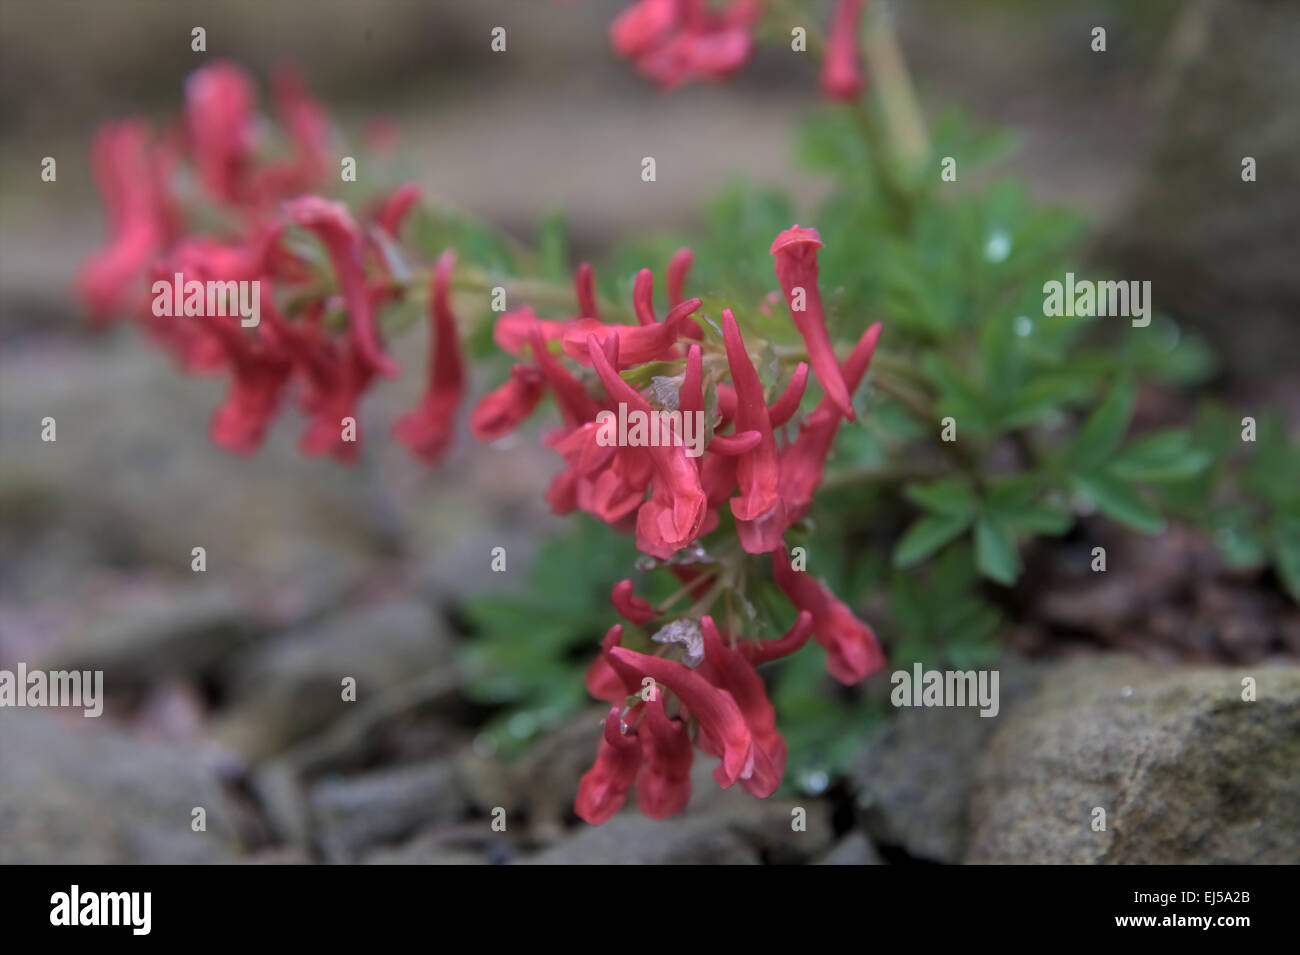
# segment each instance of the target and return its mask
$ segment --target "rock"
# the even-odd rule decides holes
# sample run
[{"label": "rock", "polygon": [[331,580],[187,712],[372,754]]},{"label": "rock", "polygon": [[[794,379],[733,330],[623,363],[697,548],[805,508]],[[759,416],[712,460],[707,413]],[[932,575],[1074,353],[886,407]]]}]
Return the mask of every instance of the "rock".
[{"label": "rock", "polygon": [[859,831],[846,836],[829,852],[820,859],[817,864],[824,865],[876,865],[885,864],[868,837]]},{"label": "rock", "polygon": [[362,860],[363,864],[439,865],[469,865],[502,864],[513,859],[515,851],[506,834],[492,831],[484,824],[476,827],[464,826],[425,831],[400,846],[383,848],[368,854]]},{"label": "rock", "polygon": [[981,717],[977,708],[944,707],[900,709],[868,742],[847,771],[862,817],[862,825],[876,845],[898,848],[920,861],[957,862],[961,857],[967,837],[966,803],[977,754],[1014,701],[1026,694],[1035,677],[1033,670],[1011,657],[998,661],[1000,717]]},{"label": "rock", "polygon": [[198,584],[187,587],[124,587],[109,598],[82,603],[76,616],[39,659],[41,668],[103,670],[109,693],[170,678],[201,673],[223,661],[253,634],[237,595],[228,587]]},{"label": "rock", "polygon": [[[3,767],[3,783],[0,787],[0,864],[207,864],[239,861],[242,850],[238,825],[239,808],[224,791],[215,774],[191,752],[169,744],[142,741],[114,730],[97,720],[7,709],[0,713],[0,763]],[[206,832],[191,831],[191,812],[196,806],[206,809]]]},{"label": "rock", "polygon": [[729,828],[724,818],[719,816],[685,817],[656,820],[641,816],[633,810],[623,812],[599,826],[586,826],[574,836],[544,851],[520,860],[521,864],[548,865],[602,865],[617,864],[684,865],[699,864],[759,864],[758,853]]},{"label": "rock", "polygon": [[[453,651],[439,619],[424,604],[407,598],[344,612],[265,644],[241,657],[229,675],[232,711],[212,729],[214,738],[257,761],[277,752],[344,715],[345,708],[357,706],[409,678],[448,665]],[[347,676],[356,679],[357,703],[342,700],[342,680]]]},{"label": "rock", "polygon": [[[973,863],[1280,864],[1300,862],[1300,668],[1197,669],[1161,671],[1122,657],[1087,657],[1050,672],[1034,697],[1007,713],[978,759],[969,814],[971,829],[965,860]],[[1257,701],[1242,701],[1242,678],[1257,680]],[[1106,810],[1105,831],[1092,831],[1093,807]]]},{"label": "rock", "polygon": [[396,768],[348,779],[330,778],[318,784],[309,796],[314,840],[326,862],[353,862],[365,849],[397,840],[429,825],[447,825],[459,821],[469,806],[457,784],[455,767],[449,760]]}]

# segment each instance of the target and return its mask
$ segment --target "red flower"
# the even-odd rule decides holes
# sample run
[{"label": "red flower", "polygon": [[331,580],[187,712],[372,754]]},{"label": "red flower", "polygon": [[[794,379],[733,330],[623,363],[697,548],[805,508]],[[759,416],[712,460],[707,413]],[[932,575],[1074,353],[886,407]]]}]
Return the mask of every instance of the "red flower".
[{"label": "red flower", "polygon": [[740,649],[750,663],[755,666],[765,662],[789,656],[803,647],[812,633],[813,619],[811,612],[802,609],[791,628],[783,637],[776,640],[747,643],[742,643]]},{"label": "red flower", "polygon": [[737,457],[737,480],[742,495],[731,500],[731,509],[737,521],[737,529],[743,548],[750,553],[767,553],[780,546],[781,536],[787,526],[784,522],[784,505],[778,496],[779,474],[779,457],[760,380],[747,354],[731,309],[722,309],[724,339],[728,363],[737,396],[736,427],[738,431],[755,431],[760,435],[759,445]]},{"label": "red flower", "polygon": [[253,112],[255,95],[252,84],[244,71],[230,63],[217,62],[194,71],[186,81],[186,126],[200,182],[219,202],[238,203],[248,197],[247,185],[254,144]]},{"label": "red flower", "polygon": [[165,151],[152,148],[148,126],[141,120],[130,120],[115,124],[106,124],[97,131],[92,149],[92,166],[95,179],[108,211],[110,238],[108,246],[91,256],[82,267],[77,280],[78,294],[86,301],[96,322],[102,322],[129,304],[128,299],[140,291],[138,287],[152,259],[162,250],[176,224],[165,189],[171,159]]},{"label": "red flower", "polygon": [[683,300],[683,292],[685,281],[693,264],[694,258],[693,251],[688,247],[681,247],[675,252],[670,261],[667,272],[667,285],[670,304],[675,305]]},{"label": "red flower", "polygon": [[514,365],[505,384],[482,398],[471,414],[469,420],[470,432],[480,441],[493,441],[512,433],[520,423],[533,413],[545,393],[545,375],[534,366]]},{"label": "red flower", "polygon": [[642,688],[642,678],[635,668],[611,655],[611,651],[620,645],[624,627],[618,623],[608,631],[602,642],[601,653],[588,669],[585,680],[588,691],[594,698],[614,704],[622,704],[631,696],[638,694]]},{"label": "red flower", "polygon": [[660,612],[646,600],[635,596],[632,581],[625,579],[614,586],[611,595],[611,601],[618,613],[631,623],[641,625],[649,622],[659,616]]},{"label": "red flower", "polygon": [[832,19],[825,58],[823,62],[820,77],[820,85],[823,92],[832,99],[850,101],[856,99],[863,87],[864,81],[858,53],[858,33],[865,0],[837,0],[837,5]]},{"label": "red flower", "polygon": [[[638,510],[637,529],[637,545],[644,553],[664,559],[689,544],[699,534],[707,508],[698,470],[682,445],[659,445],[646,448],[619,448],[616,458],[626,460],[645,455],[654,467],[653,496]],[[651,406],[619,376],[594,335],[588,338],[588,351],[611,399],[625,403],[630,411],[634,409],[648,415],[652,414]],[[621,359],[621,345],[616,331],[610,335],[611,348]],[[676,307],[698,307],[698,299]]]},{"label": "red flower", "polygon": [[[592,363],[587,340],[594,337],[597,342],[602,344],[612,336],[617,334],[619,343],[618,357],[619,365],[624,368],[651,361],[673,357],[673,344],[683,334],[690,315],[698,309],[703,302],[697,298],[691,298],[672,307],[662,323],[655,321],[651,311],[647,322],[637,325],[606,325],[595,319],[578,319],[571,323],[562,335],[564,353],[585,366]],[[644,312],[639,310],[639,316],[644,316]]]},{"label": "red flower", "polygon": [[773,572],[776,583],[788,600],[799,609],[808,611],[812,616],[813,636],[827,652],[827,670],[834,678],[848,686],[883,668],[886,661],[873,632],[869,626],[855,618],[849,609],[830,592],[805,572],[793,570],[788,554],[783,549],[773,553]]},{"label": "red flower", "polygon": [[394,435],[426,463],[434,464],[445,454],[450,444],[454,425],[454,416],[463,398],[465,385],[461,351],[454,317],[449,302],[451,272],[456,258],[454,252],[444,251],[436,263],[432,279],[429,378],[424,396],[419,406],[399,420],[394,430]]},{"label": "red flower", "polygon": [[493,331],[494,342],[504,351],[515,356],[521,355],[530,338],[533,328],[541,333],[543,340],[548,342],[560,338],[571,324],[564,320],[547,320],[539,318],[530,306],[524,305],[504,313],[496,320]]},{"label": "red flower", "polygon": [[603,733],[594,764],[581,779],[575,805],[576,814],[590,824],[598,825],[612,817],[625,803],[628,790],[634,782],[642,762],[642,748],[640,739],[635,735],[622,733],[618,707],[612,707],[605,720]]},{"label": "red flower", "polygon": [[753,47],[752,26],[762,12],[760,0],[732,0],[719,12],[712,11],[707,0],[639,0],[615,19],[611,29],[611,41],[616,51],[635,62],[641,72],[667,90],[695,78],[720,79],[739,69],[749,57]]},{"label": "red flower", "polygon": [[235,454],[247,456],[257,452],[278,409],[283,392],[292,370],[292,363],[264,346],[260,348],[238,328],[218,316],[207,320],[225,349],[233,380],[225,401],[215,410],[210,423],[210,435],[214,443]]},{"label": "red flower", "polygon": [[376,216],[376,223],[391,237],[397,237],[406,218],[420,197],[420,189],[415,183],[407,183],[396,190],[385,200]]},{"label": "red flower", "polygon": [[706,615],[701,621],[704,650],[704,664],[709,680],[732,696],[741,712],[753,741],[753,773],[740,781],[742,786],[753,795],[763,799],[776,790],[783,778],[787,754],[786,744],[776,728],[776,716],[762,680],[740,651],[732,649],[724,643],[711,617]]},{"label": "red flower", "polygon": [[826,327],[825,316],[818,286],[818,268],[816,252],[823,244],[816,230],[795,225],[779,234],[772,244],[770,251],[775,258],[776,275],[788,303],[793,320],[805,343],[813,370],[826,393],[849,421],[854,420],[854,413],[848,391],[842,379]]},{"label": "red flower", "polygon": [[595,289],[594,271],[589,263],[584,262],[579,265],[575,275],[575,292],[579,307],[579,317],[599,318]]},{"label": "red flower", "polygon": [[691,794],[690,772],[693,761],[693,746],[684,726],[679,720],[670,720],[665,713],[662,699],[657,698],[645,704],[645,713],[638,730],[645,762],[636,782],[638,808],[645,815],[655,819],[664,819],[685,809]]},{"label": "red flower", "polygon": [[361,230],[342,203],[328,201],[316,196],[303,196],[285,203],[285,211],[290,221],[313,232],[324,244],[340,287],[349,316],[351,337],[359,356],[367,362],[376,373],[394,377],[398,371],[396,364],[383,352],[380,344],[364,270],[365,241]]},{"label": "red flower", "polygon": [[706,750],[720,757],[722,762],[714,771],[714,778],[723,789],[753,772],[753,739],[737,704],[730,694],[713,685],[699,673],[674,660],[649,656],[616,646],[610,652],[613,659],[621,661],[666,687],[678,697],[700,726],[700,741]]},{"label": "red flower", "polygon": [[[813,496],[822,481],[825,463],[841,421],[839,410],[828,397],[823,398],[806,422],[800,426],[798,437],[783,453],[781,461],[781,495],[786,504],[788,517],[791,523],[800,520],[811,506]],[[873,355],[881,330],[880,322],[867,329],[844,364],[842,374],[850,394],[856,391]]]}]

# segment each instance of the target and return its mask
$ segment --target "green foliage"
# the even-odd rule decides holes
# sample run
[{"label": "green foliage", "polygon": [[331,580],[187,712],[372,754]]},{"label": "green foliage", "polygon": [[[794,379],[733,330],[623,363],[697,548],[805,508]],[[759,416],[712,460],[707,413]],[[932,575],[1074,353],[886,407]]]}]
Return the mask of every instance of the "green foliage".
[{"label": "green foliage", "polygon": [[1161,490],[1162,505],[1181,519],[1201,528],[1214,540],[1227,565],[1242,570],[1261,569],[1271,565],[1279,581],[1293,599],[1300,603],[1300,448],[1288,440],[1282,421],[1274,414],[1259,417],[1254,441],[1243,440],[1243,416],[1209,401],[1202,406],[1184,452],[1185,457],[1197,455],[1210,466],[1196,473],[1169,468],[1168,482]]},{"label": "green foliage", "polygon": [[[843,354],[872,321],[886,325],[867,383],[857,397],[858,421],[842,424],[815,509],[790,539],[808,548],[809,570],[876,627],[891,660],[972,668],[993,660],[1004,621],[995,594],[1018,583],[1035,539],[1067,533],[1080,515],[1094,511],[1137,531],[1157,534],[1171,517],[1206,528],[1234,566],[1272,566],[1293,597],[1300,601],[1300,457],[1274,419],[1261,418],[1258,443],[1243,443],[1231,414],[1207,407],[1193,427],[1133,433],[1140,385],[1151,381],[1184,388],[1205,382],[1214,367],[1206,344],[1158,313],[1145,328],[1125,320],[1044,316],[1044,283],[1083,274],[1073,255],[1083,225],[1074,215],[1033,205],[1016,182],[969,188],[978,160],[1002,152],[1005,139],[977,135],[957,117],[935,128],[931,159],[906,171],[870,151],[871,123],[840,109],[812,122],[799,146],[804,161],[831,182],[824,206],[807,216],[780,192],[734,184],[708,206],[700,235],[638,237],[596,265],[601,292],[613,302],[628,302],[636,271],[649,265],[660,279],[657,297],[666,308],[661,276],[674,249],[688,243],[696,253],[687,293],[701,296],[706,320],[731,306],[747,331],[769,343],[759,358],[764,384],[776,388],[775,355],[803,347],[783,304],[768,298],[776,286],[768,242],[794,222],[816,226],[823,240],[820,283],[832,334]],[[547,545],[526,595],[475,600],[464,609],[479,636],[468,656],[478,699],[511,706],[493,728],[507,748],[585,700],[580,676],[613,618],[607,591],[635,562],[632,542],[583,518],[572,533]],[[792,755],[790,782],[808,790],[838,770],[884,711],[869,693],[837,691],[824,672],[824,653],[815,648],[764,668]],[[748,637],[779,637],[794,615],[768,579],[747,582]],[[552,219],[542,226],[535,269],[550,277],[567,277],[562,224]],[[510,250],[479,238],[474,255],[485,269],[502,268]],[[961,155],[960,185],[939,181],[939,160],[946,155]],[[954,418],[958,440],[942,441],[941,421]],[[638,388],[668,369],[636,369]]]},{"label": "green foliage", "polygon": [[489,593],[464,601],[458,611],[472,633],[461,658],[470,697],[477,702],[503,708],[502,712],[484,728],[503,754],[517,753],[540,731],[553,726],[590,701],[582,678],[608,628],[618,621],[612,613],[609,598],[611,587],[629,573],[637,554],[634,542],[584,515],[574,515],[569,531],[544,543],[535,556],[524,592],[508,595]]}]

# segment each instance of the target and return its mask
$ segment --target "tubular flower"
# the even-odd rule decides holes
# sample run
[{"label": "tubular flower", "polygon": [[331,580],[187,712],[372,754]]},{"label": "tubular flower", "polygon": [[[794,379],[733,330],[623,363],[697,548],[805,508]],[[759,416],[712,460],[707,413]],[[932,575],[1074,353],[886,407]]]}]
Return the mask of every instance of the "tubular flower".
[{"label": "tubular flower", "polygon": [[[469,416],[470,432],[488,442],[510,434],[552,394],[560,421],[542,437],[563,463],[544,495],[557,514],[581,509],[636,540],[640,569],[674,576],[680,588],[652,605],[625,579],[609,595],[621,623],[610,627],[585,678],[590,693],[610,706],[594,765],[581,782],[576,808],[581,818],[599,824],[621,808],[635,784],[640,811],[658,819],[680,811],[689,799],[695,746],[717,759],[714,780],[764,798],[782,783],[787,749],[757,666],[799,651],[811,636],[826,649],[831,675],[851,683],[882,667],[884,661],[870,629],[810,575],[790,569],[783,536],[810,508],[833,440],[874,351],[880,326],[867,329],[841,368],[834,357],[817,288],[817,232],[795,226],[775,238],[776,273],[808,355],[801,362],[792,328],[765,342],[727,309],[708,315],[700,298],[684,297],[695,254],[683,246],[666,263],[667,314],[658,320],[651,270],[639,270],[625,306],[597,300],[593,268],[584,262],[574,274],[572,314],[541,316],[527,303],[499,316],[492,337],[515,360],[506,381],[478,401]],[[86,263],[78,282],[96,315],[129,314],[190,373],[228,375],[228,390],[211,418],[211,440],[234,454],[253,454],[285,404],[297,403],[308,420],[298,445],[303,453],[353,461],[361,452],[355,425],[360,402],[396,365],[384,349],[379,320],[389,304],[414,298],[401,230],[419,195],[409,184],[369,198],[359,219],[342,204],[304,191],[327,176],[331,124],[293,73],[276,74],[274,101],[289,148],[271,160],[263,146],[276,129],[257,115],[252,85],[235,67],[215,63],[190,78],[183,134],[156,143],[139,121],[104,128],[96,138],[94,167],[109,213],[110,246]],[[642,1],[620,23],[617,40],[647,71],[669,83],[718,73],[743,58],[758,3],[732,2],[715,11],[700,0]],[[431,272],[428,378],[421,400],[393,429],[398,439],[430,464],[447,453],[467,384],[458,325],[450,303],[454,252],[446,251]],[[146,279],[165,290],[178,275],[188,283],[257,283],[260,322],[244,311],[208,315],[181,307],[179,284],[167,309],[136,295]],[[747,586],[761,577],[753,555],[771,553],[776,584],[800,614],[786,635],[762,642],[743,630],[762,613]],[[175,184],[195,180],[205,193],[202,217],[191,215]],[[214,201],[228,231],[184,235],[182,224],[210,219]],[[810,415],[799,413],[812,374],[824,392]],[[749,304],[768,316],[777,292]],[[325,252],[302,251],[303,229]],[[725,629],[713,623],[719,605],[727,607]]]},{"label": "tubular flower", "polygon": [[694,755],[693,747],[683,722],[666,717],[662,699],[657,696],[646,704],[639,730],[645,762],[636,781],[638,810],[653,819],[664,819],[685,809],[691,794],[690,774]]},{"label": "tubular flower", "polygon": [[195,157],[199,181],[217,201],[236,203],[247,199],[248,180],[254,146],[254,93],[251,82],[244,71],[230,63],[218,62],[199,69],[186,82],[186,129]]},{"label": "tubular flower", "polygon": [[753,739],[737,704],[730,693],[711,684],[706,678],[677,661],[653,657],[620,647],[616,647],[610,651],[612,657],[626,664],[671,691],[699,724],[702,744],[708,752],[720,758],[721,762],[714,772],[714,778],[724,789],[754,772]]},{"label": "tubular flower", "polygon": [[[822,400],[806,422],[800,426],[798,437],[782,454],[780,489],[787,508],[787,516],[792,523],[801,519],[811,507],[813,496],[822,479],[825,463],[841,421],[839,410],[827,397]],[[875,322],[863,335],[842,367],[843,378],[850,393],[855,392],[868,367],[881,331],[881,325]]]},{"label": "tubular flower", "polygon": [[469,424],[471,432],[479,441],[493,441],[511,434],[519,424],[533,413],[545,393],[545,376],[537,367],[525,365],[516,365],[511,369],[510,377],[506,383],[483,398],[470,415]]},{"label": "tubular flower", "polygon": [[670,90],[696,78],[714,80],[724,78],[742,67],[752,53],[754,24],[762,12],[760,0],[730,0],[718,13],[711,10],[708,0],[639,0],[615,19],[611,27],[611,43],[619,54],[633,61],[641,73],[665,90]]},{"label": "tubular flower", "polygon": [[343,205],[313,196],[305,196],[288,202],[285,209],[290,221],[313,232],[325,246],[339,284],[349,315],[351,335],[357,352],[377,373],[393,377],[398,371],[396,364],[382,351],[366,284],[363,259],[365,246],[361,230]]},{"label": "tubular flower", "polygon": [[776,716],[762,680],[741,652],[725,645],[711,617],[706,615],[701,620],[705,667],[712,682],[729,693],[741,712],[753,741],[753,773],[740,781],[742,786],[758,798],[765,798],[777,789],[783,778],[787,752],[786,744],[776,728]]},{"label": "tubular flower", "polygon": [[742,546],[748,553],[767,553],[778,547],[784,530],[784,505],[778,496],[779,476],[779,457],[760,380],[747,354],[733,315],[729,309],[723,309],[722,316],[727,358],[737,396],[736,429],[758,432],[760,439],[754,448],[737,457],[737,479],[743,496],[732,499],[731,504]]},{"label": "tubular flower", "polygon": [[773,572],[776,583],[788,600],[802,611],[808,611],[812,618],[812,635],[827,652],[827,670],[835,679],[849,686],[884,667],[885,660],[871,627],[856,619],[845,605],[806,572],[793,570],[788,554],[783,550],[773,554]]},{"label": "tubular flower", "polygon": [[844,417],[853,422],[855,417],[848,391],[842,378],[829,337],[818,285],[817,249],[824,246],[816,230],[795,225],[779,234],[773,242],[770,250],[775,259],[776,274],[796,327],[805,342],[812,368],[823,388]]},{"label": "tubular flower", "polygon": [[109,213],[110,245],[90,257],[81,268],[77,281],[78,294],[87,304],[95,321],[102,323],[123,309],[138,289],[150,263],[170,239],[175,225],[164,190],[170,162],[165,152],[154,148],[147,125],[138,119],[106,125],[96,133],[92,150],[92,166],[96,183]]},{"label": "tubular flower", "polygon": [[864,81],[858,50],[858,32],[866,0],[837,0],[830,29],[826,52],[820,75],[820,85],[824,94],[835,100],[852,101],[862,92]]},{"label": "tubular flower", "polygon": [[642,765],[642,743],[635,734],[622,734],[618,707],[612,707],[607,716],[595,763],[581,779],[575,806],[576,813],[590,824],[601,824],[621,809]]},{"label": "tubular flower", "polygon": [[462,402],[465,386],[461,352],[455,319],[449,303],[451,273],[455,262],[455,253],[446,250],[439,258],[434,270],[431,295],[431,352],[429,362],[429,380],[423,399],[417,408],[398,421],[393,433],[420,458],[431,464],[439,461],[449,448],[453,430],[455,414]]}]

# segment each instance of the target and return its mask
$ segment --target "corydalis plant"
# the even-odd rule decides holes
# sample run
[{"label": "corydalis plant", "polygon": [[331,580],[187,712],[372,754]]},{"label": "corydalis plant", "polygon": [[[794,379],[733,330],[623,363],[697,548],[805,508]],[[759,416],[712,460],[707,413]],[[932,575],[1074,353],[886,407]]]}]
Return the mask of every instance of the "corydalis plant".
[{"label": "corydalis plant", "polygon": [[[470,416],[471,432],[489,442],[510,433],[551,394],[562,423],[545,438],[565,463],[545,494],[556,513],[583,511],[632,536],[644,557],[668,568],[682,583],[677,596],[655,608],[634,596],[630,580],[614,588],[613,605],[628,623],[611,629],[587,678],[592,695],[613,703],[617,719],[579,793],[577,810],[591,822],[601,822],[619,807],[633,763],[643,810],[658,817],[681,808],[689,792],[688,768],[695,745],[723,761],[714,778],[766,797],[783,779],[787,751],[755,664],[793,653],[811,636],[826,649],[829,672],[844,683],[859,682],[885,663],[872,631],[786,552],[785,535],[810,508],[839,422],[856,416],[850,398],[866,374],[881,328],[868,327],[840,365],[826,327],[817,274],[818,233],[795,225],[771,242],[774,277],[787,297],[808,362],[789,349],[779,358],[756,334],[745,337],[731,307],[710,315],[699,298],[683,298],[694,255],[683,247],[667,265],[670,310],[657,319],[651,270],[637,273],[628,323],[603,317],[590,264],[579,266],[575,282],[576,315],[541,319],[529,304],[500,315],[492,328],[496,345],[519,360],[504,384],[481,400]],[[328,124],[294,79],[280,103],[295,159],[268,161],[259,150],[252,83],[235,66],[220,64],[199,71],[189,80],[183,132],[160,146],[139,123],[110,127],[100,134],[95,161],[114,220],[112,242],[83,269],[80,289],[99,315],[132,300],[143,280],[258,281],[264,321],[251,331],[224,313],[162,319],[140,300],[137,319],[188,371],[229,375],[230,391],[211,419],[212,440],[236,454],[254,453],[292,390],[309,418],[301,450],[354,461],[358,453],[357,404],[377,381],[398,371],[384,347],[379,318],[386,307],[415,296],[418,286],[398,245],[402,224],[417,198],[410,186],[379,198],[359,221],[343,204],[296,190],[321,185]],[[439,257],[429,278],[430,351],[428,386],[419,405],[395,424],[394,435],[426,463],[437,463],[450,447],[455,417],[465,395],[464,359],[451,297],[456,257],[448,250]],[[702,416],[708,433],[704,455],[689,458],[681,440],[647,447],[611,446],[599,439],[599,416],[620,406],[648,415],[667,410]],[[746,608],[748,583],[769,574],[800,615],[785,638],[755,642]],[[827,395],[794,430],[810,365]],[[225,225],[217,236],[187,233],[202,204],[215,206]],[[189,164],[203,194],[181,195],[171,168]],[[655,639],[684,629],[702,634],[699,642]],[[772,296],[745,305],[771,314]],[[147,191],[135,188],[140,170],[151,169]]]}]

